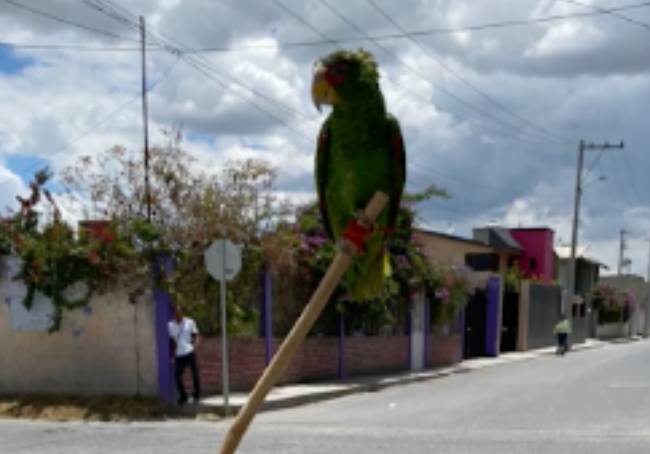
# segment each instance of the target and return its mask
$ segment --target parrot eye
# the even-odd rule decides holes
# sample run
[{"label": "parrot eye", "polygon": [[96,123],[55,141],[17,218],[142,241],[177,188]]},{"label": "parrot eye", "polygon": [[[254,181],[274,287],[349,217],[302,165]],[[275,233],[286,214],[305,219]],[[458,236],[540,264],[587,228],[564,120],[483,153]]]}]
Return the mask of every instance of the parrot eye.
[{"label": "parrot eye", "polygon": [[341,84],[346,78],[348,74],[348,65],[343,62],[338,62],[328,67],[325,76],[327,81],[333,86],[337,86]]}]

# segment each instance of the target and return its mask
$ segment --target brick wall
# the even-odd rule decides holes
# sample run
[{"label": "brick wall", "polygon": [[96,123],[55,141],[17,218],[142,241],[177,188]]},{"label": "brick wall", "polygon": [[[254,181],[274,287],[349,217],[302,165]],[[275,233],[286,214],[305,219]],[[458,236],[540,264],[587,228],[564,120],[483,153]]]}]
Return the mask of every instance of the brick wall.
[{"label": "brick wall", "polygon": [[345,339],[344,362],[344,376],[348,377],[369,374],[387,372],[408,370],[409,366],[409,336],[379,336],[377,337],[348,337]]},{"label": "brick wall", "polygon": [[[348,377],[388,372],[405,371],[409,369],[409,336],[399,336],[355,337],[351,336],[344,339],[344,376]],[[283,384],[337,379],[339,371],[339,339],[335,337],[306,338],[279,384]],[[230,386],[232,391],[244,391],[252,388],[265,367],[264,338],[240,338],[230,340],[229,346],[230,362]],[[204,395],[218,393],[221,389],[221,347],[220,338],[203,338],[198,350],[199,364]],[[461,356],[461,343],[459,335],[430,337],[429,358],[429,367],[435,367],[457,363]],[[276,350],[279,346],[281,339],[275,339],[273,343]],[[189,387],[189,374],[186,374],[186,381]]]},{"label": "brick wall", "polygon": [[440,367],[454,364],[462,360],[462,341],[460,333],[446,336],[439,336],[431,335],[429,338],[429,347],[427,367]]}]

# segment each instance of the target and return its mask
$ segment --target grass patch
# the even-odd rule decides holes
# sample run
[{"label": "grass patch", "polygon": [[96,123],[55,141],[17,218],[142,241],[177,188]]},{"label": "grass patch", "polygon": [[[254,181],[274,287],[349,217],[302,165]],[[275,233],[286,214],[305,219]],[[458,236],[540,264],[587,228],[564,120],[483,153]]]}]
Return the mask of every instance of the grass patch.
[{"label": "grass patch", "polygon": [[164,404],[153,398],[129,397],[115,397],[109,396],[97,397],[60,396],[40,395],[16,395],[12,396],[0,396],[0,418],[16,418],[39,419],[53,421],[104,421],[163,420],[175,413],[173,407]]}]

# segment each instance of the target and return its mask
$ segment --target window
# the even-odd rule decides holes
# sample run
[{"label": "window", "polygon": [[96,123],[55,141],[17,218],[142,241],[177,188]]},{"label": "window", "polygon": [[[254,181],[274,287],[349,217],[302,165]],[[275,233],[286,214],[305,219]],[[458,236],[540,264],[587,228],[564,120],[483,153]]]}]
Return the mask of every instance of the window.
[{"label": "window", "polygon": [[490,253],[468,253],[465,257],[465,264],[470,268],[475,271],[498,271],[499,267],[499,258],[498,254]]},{"label": "window", "polygon": [[532,256],[529,260],[529,270],[532,271],[537,271],[537,258],[533,257]]}]

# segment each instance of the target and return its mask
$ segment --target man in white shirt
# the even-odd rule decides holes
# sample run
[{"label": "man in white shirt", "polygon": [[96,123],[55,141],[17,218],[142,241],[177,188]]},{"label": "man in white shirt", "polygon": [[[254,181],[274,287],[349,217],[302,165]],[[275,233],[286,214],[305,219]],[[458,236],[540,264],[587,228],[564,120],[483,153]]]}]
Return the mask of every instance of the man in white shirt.
[{"label": "man in white shirt", "polygon": [[178,403],[181,405],[187,402],[188,398],[183,381],[183,373],[185,368],[189,366],[191,371],[193,384],[193,394],[194,402],[197,403],[200,396],[200,384],[195,349],[198,345],[199,339],[199,333],[195,321],[188,317],[184,317],[181,306],[173,305],[173,318],[168,324],[171,347],[170,351],[174,358],[175,370],[175,377],[178,393]]}]

